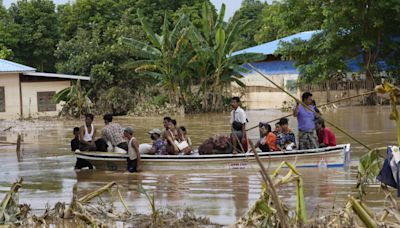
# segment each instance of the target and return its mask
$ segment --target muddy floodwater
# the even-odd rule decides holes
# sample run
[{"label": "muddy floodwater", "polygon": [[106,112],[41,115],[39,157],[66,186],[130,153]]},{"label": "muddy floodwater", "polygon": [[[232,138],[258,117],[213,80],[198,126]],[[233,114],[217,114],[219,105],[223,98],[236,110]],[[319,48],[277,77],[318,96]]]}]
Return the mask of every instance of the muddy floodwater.
[{"label": "muddy floodwater", "polygon": [[[148,213],[150,208],[144,196],[135,191],[139,183],[146,189],[155,193],[156,207],[178,210],[188,207],[193,208],[198,216],[207,216],[214,222],[224,224],[232,224],[247,211],[259,196],[261,189],[260,176],[256,170],[238,170],[201,173],[191,171],[183,172],[171,172],[167,170],[160,172],[145,172],[134,174],[93,170],[74,171],[75,158],[70,151],[70,143],[73,127],[82,125],[83,121],[10,121],[2,120],[0,124],[0,141],[16,142],[18,132],[22,134],[24,139],[22,161],[18,162],[14,145],[0,145],[0,199],[19,176],[24,178],[24,184],[20,196],[21,203],[28,203],[37,211],[43,211],[47,203],[53,205],[59,201],[70,202],[73,192],[73,186],[77,183],[77,195],[81,196],[111,181],[115,181],[121,186],[129,206],[137,212]],[[349,169],[339,168],[320,169],[316,168],[300,169],[304,177],[306,202],[309,216],[315,215],[333,207],[342,207],[349,194],[355,193],[356,171],[358,158],[367,151],[341,134],[335,130],[338,143],[352,143],[352,163]],[[390,107],[345,107],[324,112],[325,117],[345,129],[358,139],[372,147],[378,147],[394,144],[396,139],[394,122],[389,120]],[[194,144],[198,145],[210,136],[229,132],[229,114],[204,114],[177,117],[178,125],[185,125]],[[142,143],[151,142],[146,132],[155,127],[162,128],[162,117],[118,117],[113,120],[124,126],[133,126],[138,140]],[[248,111],[249,125],[254,127],[258,122],[274,119],[287,114],[277,110],[256,110]],[[375,188],[369,188],[368,203],[374,210],[381,210],[385,197]],[[289,205],[295,206],[295,185],[289,184],[278,192]],[[94,121],[99,133],[104,124],[99,117]],[[290,117],[289,124],[292,129],[297,130],[297,121]],[[258,134],[257,129],[251,131],[250,138],[256,138]],[[10,127],[9,131],[1,131]],[[107,196],[102,200],[109,200]]]}]

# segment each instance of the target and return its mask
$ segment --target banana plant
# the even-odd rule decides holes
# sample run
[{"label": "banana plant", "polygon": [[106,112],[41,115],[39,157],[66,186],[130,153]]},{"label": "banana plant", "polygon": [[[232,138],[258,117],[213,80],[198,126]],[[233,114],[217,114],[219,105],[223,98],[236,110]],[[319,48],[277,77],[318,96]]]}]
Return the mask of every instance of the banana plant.
[{"label": "banana plant", "polygon": [[170,92],[170,102],[178,103],[179,98],[178,97],[181,93],[182,82],[181,78],[184,70],[191,57],[183,50],[188,44],[188,39],[186,38],[188,31],[187,27],[189,20],[186,14],[181,15],[179,19],[174,26],[172,30],[169,29],[169,23],[167,15],[165,13],[163,25],[161,27],[161,34],[156,34],[151,28],[142,12],[138,9],[137,14],[143,29],[147,36],[149,43],[146,43],[132,38],[124,37],[122,38],[122,42],[129,46],[133,52],[140,60],[133,60],[124,66],[135,70],[135,72],[154,77],[160,81],[160,85]]},{"label": "banana plant", "polygon": [[[190,62],[191,66],[200,74],[200,90],[203,96],[203,109],[206,111],[214,111],[221,107],[224,89],[232,82],[236,82],[241,86],[245,86],[239,79],[243,76],[239,73],[248,71],[242,65],[245,63],[263,60],[264,56],[260,54],[250,53],[246,54],[232,55],[236,48],[236,43],[239,38],[239,34],[251,23],[249,22],[243,24],[227,22],[226,24],[223,20],[225,15],[225,4],[222,4],[219,15],[215,18],[209,3],[205,1],[202,6],[201,21],[202,25],[200,29],[191,26],[190,41],[194,49],[195,53]],[[211,107],[207,105],[211,96]]]},{"label": "banana plant", "polygon": [[63,107],[64,111],[65,111],[76,117],[79,117],[86,112],[89,112],[93,104],[92,103],[88,95],[91,93],[91,90],[87,91],[81,86],[81,81],[78,79],[74,84],[73,82],[71,86],[64,89],[55,94],[52,99],[56,103],[64,102]]}]

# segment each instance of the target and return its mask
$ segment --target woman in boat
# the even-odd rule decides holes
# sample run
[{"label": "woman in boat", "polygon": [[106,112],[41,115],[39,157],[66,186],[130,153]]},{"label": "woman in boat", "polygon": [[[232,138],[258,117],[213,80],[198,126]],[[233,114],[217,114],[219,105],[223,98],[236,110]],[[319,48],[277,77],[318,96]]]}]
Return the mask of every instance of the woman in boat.
[{"label": "woman in boat", "polygon": [[164,137],[166,141],[166,149],[168,154],[172,155],[176,155],[179,153],[179,149],[175,142],[178,138],[179,140],[179,133],[177,128],[176,127],[177,122],[173,119],[171,119],[168,123],[168,127],[166,131],[164,133]]},{"label": "woman in boat", "polygon": [[179,133],[178,148],[181,147],[183,148],[180,148],[180,151],[187,155],[192,153],[192,143],[190,137],[187,136],[187,132],[185,127],[184,126],[180,126],[178,130]]},{"label": "woman in boat", "polygon": [[128,141],[128,149],[127,154],[128,152],[127,165],[127,170],[130,172],[137,172],[139,169],[140,163],[140,159],[139,144],[135,137],[133,137],[133,132],[134,134],[133,128],[129,127],[127,127],[124,131],[124,136]]},{"label": "woman in boat", "polygon": [[319,146],[320,147],[336,146],[336,138],[334,134],[329,128],[325,127],[324,121],[323,118],[317,118],[316,123],[316,128],[318,136]]},{"label": "woman in boat", "polygon": [[95,151],[97,150],[95,142],[96,132],[93,123],[94,118],[93,114],[86,114],[85,117],[85,124],[80,127],[79,142],[80,140],[80,148],[78,148],[82,151]]},{"label": "woman in boat", "polygon": [[273,133],[271,131],[271,127],[268,123],[264,123],[260,122],[259,125],[259,130],[262,135],[263,135],[258,142],[257,141],[256,147],[260,148],[261,152],[277,151],[279,150],[276,143],[277,139],[277,136]]}]

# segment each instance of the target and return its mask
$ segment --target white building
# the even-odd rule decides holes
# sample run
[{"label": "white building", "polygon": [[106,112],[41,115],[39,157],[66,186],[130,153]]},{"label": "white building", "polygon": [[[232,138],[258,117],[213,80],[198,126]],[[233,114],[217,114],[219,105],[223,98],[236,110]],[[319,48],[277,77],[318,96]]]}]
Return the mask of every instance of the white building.
[{"label": "white building", "polygon": [[0,119],[13,119],[44,116],[56,116],[61,109],[62,108],[60,104],[55,104],[52,100],[53,95],[71,85],[71,81],[79,79],[83,81],[88,81],[91,77],[60,74],[37,72],[35,68],[30,67],[2,59],[0,59]]}]

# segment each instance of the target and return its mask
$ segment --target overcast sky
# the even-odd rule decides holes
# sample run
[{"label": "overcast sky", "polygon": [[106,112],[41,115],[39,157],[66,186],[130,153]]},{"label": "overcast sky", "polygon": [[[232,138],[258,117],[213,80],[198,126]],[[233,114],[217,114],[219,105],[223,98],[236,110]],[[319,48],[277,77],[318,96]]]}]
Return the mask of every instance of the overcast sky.
[{"label": "overcast sky", "polygon": [[[226,7],[226,11],[225,20],[229,19],[234,13],[238,8],[239,10],[242,0],[211,0],[211,2],[215,5],[218,10],[220,9],[222,3],[225,3]],[[9,7],[13,2],[17,2],[17,0],[3,0],[3,4],[7,7]],[[69,2],[74,2],[74,0],[52,0],[57,4],[63,4]]]}]

